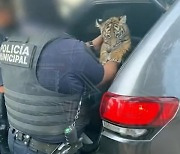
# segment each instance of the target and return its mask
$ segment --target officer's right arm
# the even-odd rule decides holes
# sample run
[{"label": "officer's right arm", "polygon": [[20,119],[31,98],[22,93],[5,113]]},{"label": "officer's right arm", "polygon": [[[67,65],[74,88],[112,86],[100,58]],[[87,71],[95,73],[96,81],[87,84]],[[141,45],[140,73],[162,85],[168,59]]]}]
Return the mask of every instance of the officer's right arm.
[{"label": "officer's right arm", "polygon": [[109,85],[113,80],[118,70],[118,63],[110,61],[108,62],[104,65],[104,74],[103,79],[98,85],[98,87],[104,87],[104,85]]},{"label": "officer's right arm", "polygon": [[[114,78],[118,70],[118,63],[109,61],[110,62],[108,62],[103,66],[104,68],[104,74],[103,79],[98,85],[98,87],[103,87],[110,84]],[[103,39],[101,35],[99,36],[92,41],[93,45],[97,52],[98,51],[99,51],[101,46],[103,42]]]},{"label": "officer's right arm", "polygon": [[3,84],[1,72],[1,67],[0,70],[0,93],[4,93],[4,89]]},{"label": "officer's right arm", "polygon": [[99,88],[103,88],[103,89],[109,86],[114,78],[117,72],[118,68],[118,63],[109,61],[104,65],[102,65],[97,61],[86,51],[87,49],[83,42],[75,41],[74,50],[75,51],[73,55],[71,56],[73,57],[72,61],[73,72],[74,70],[75,74],[83,74],[92,84],[97,86]]},{"label": "officer's right arm", "polygon": [[4,87],[2,86],[0,86],[0,93],[4,93]]}]

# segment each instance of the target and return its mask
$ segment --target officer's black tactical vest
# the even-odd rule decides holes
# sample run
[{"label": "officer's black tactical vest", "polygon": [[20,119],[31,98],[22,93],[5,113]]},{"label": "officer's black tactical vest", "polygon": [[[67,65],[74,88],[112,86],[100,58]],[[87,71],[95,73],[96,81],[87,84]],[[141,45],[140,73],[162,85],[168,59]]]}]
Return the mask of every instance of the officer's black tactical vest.
[{"label": "officer's black tactical vest", "polygon": [[[0,58],[2,65],[2,73],[5,90],[5,97],[8,116],[9,122],[11,126],[27,134],[32,135],[39,135],[54,136],[58,135],[63,134],[65,128],[72,124],[76,113],[78,104],[80,99],[80,95],[74,95],[62,94],[48,90],[42,87],[37,80],[36,71],[38,59],[44,47],[49,43],[54,40],[58,38],[66,39],[71,37],[64,34],[60,36],[56,33],[51,33],[47,31],[38,35],[30,37],[11,37],[5,42],[1,45]],[[86,118],[87,117],[85,109],[87,107],[81,107],[81,114],[79,119],[77,122],[77,129],[80,129],[88,122]]]}]

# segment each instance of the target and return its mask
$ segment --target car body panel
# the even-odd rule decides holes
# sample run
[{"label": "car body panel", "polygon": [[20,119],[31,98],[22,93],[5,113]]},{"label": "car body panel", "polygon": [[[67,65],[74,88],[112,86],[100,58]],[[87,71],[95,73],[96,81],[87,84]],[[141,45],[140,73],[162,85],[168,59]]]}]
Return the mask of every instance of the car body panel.
[{"label": "car body panel", "polygon": [[[179,14],[180,7],[180,2],[178,2],[172,10],[168,12],[163,16],[146,36],[134,51],[120,70],[117,75],[112,85],[108,91],[123,95],[134,96],[174,96],[180,98],[180,88],[177,86],[180,82],[180,59],[179,49],[180,47],[180,35],[179,31],[180,23],[180,12]],[[173,70],[176,69],[176,71]]]},{"label": "car body panel", "polygon": [[178,140],[179,142],[180,140],[180,135],[176,133],[179,132],[180,128],[180,122],[175,120],[173,120],[173,121],[159,132],[152,140],[147,141],[139,140],[141,141],[125,139],[111,132],[105,131],[102,132],[102,135],[99,149],[96,154],[161,154],[159,153],[166,154],[179,154],[180,148]]},{"label": "car body panel", "polygon": [[[165,96],[163,97],[170,96],[180,98],[180,54],[180,1],[177,1],[171,9],[163,15],[159,21],[155,25],[148,33],[137,47],[130,56],[123,66],[122,66],[109,90],[109,92],[115,93],[120,95],[135,96]],[[179,117],[180,113],[179,110],[174,119],[165,126],[149,141],[145,140],[131,140],[121,136],[113,132],[106,129],[102,130],[102,136],[100,142],[100,147],[96,154],[161,154],[180,154],[180,132],[179,134],[180,126],[180,122]]]}]

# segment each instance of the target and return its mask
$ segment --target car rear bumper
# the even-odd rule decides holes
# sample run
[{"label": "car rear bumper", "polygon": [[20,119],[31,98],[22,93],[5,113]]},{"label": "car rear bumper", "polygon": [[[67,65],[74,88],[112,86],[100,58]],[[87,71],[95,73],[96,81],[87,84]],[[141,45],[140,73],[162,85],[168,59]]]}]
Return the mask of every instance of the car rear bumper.
[{"label": "car rear bumper", "polygon": [[176,119],[174,119],[165,127],[160,131],[150,140],[132,140],[124,138],[120,136],[116,133],[114,133],[105,129],[103,130],[102,135],[100,140],[100,144],[99,148],[95,154],[179,154],[180,152],[180,145],[179,147],[180,135],[179,131],[180,129],[180,121],[179,117],[176,117]]},{"label": "car rear bumper", "polygon": [[150,154],[151,146],[151,141],[136,141],[124,139],[111,133],[105,131],[105,132],[102,133],[102,135],[99,150],[95,153],[98,154]]}]

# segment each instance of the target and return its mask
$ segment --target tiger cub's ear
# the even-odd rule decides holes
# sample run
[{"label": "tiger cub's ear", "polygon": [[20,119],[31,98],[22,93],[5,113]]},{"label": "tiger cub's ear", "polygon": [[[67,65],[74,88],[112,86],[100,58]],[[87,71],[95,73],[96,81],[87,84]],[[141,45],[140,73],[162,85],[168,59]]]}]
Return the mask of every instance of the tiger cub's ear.
[{"label": "tiger cub's ear", "polygon": [[102,19],[97,19],[96,22],[96,27],[100,28],[101,30],[102,26]]},{"label": "tiger cub's ear", "polygon": [[125,24],[127,20],[127,19],[126,15],[119,17],[119,21],[121,21],[118,23],[122,24]]}]

